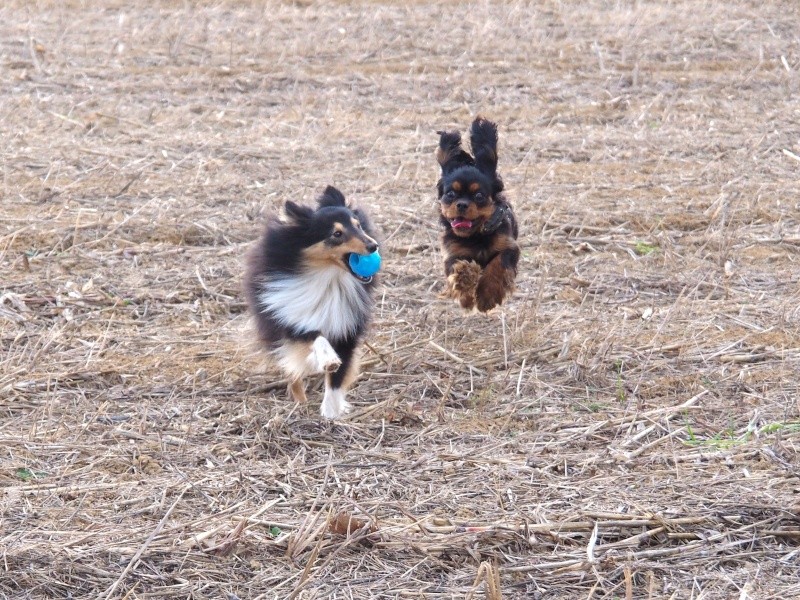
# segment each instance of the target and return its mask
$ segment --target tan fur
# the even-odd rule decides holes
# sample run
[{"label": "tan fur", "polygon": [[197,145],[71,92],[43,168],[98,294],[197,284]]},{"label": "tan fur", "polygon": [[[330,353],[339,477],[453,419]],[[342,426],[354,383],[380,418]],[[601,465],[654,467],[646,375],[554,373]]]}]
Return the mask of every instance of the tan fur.
[{"label": "tan fur", "polygon": [[453,272],[448,278],[448,295],[452,298],[456,299],[463,308],[470,309],[475,306],[476,298],[476,291],[481,274],[481,267],[476,262],[463,260],[465,261],[457,261],[453,266]]},{"label": "tan fur", "polygon": [[443,239],[443,246],[448,256],[471,255],[475,261],[484,262],[492,258],[483,269],[476,262],[469,260],[459,260],[453,266],[453,272],[448,276],[446,292],[444,296],[456,299],[463,308],[470,309],[477,305],[478,311],[485,312],[502,303],[515,289],[515,271],[502,267],[501,253],[506,250],[517,247],[517,242],[511,237],[504,235],[497,235],[492,240],[490,245],[476,251],[475,246],[469,246],[457,240]]},{"label": "tan fur", "polygon": [[288,384],[287,393],[289,399],[302,404],[307,402],[307,397],[305,391],[305,382],[301,379],[295,379]]},{"label": "tan fur", "polygon": [[435,154],[437,161],[440,165],[445,163],[447,159],[447,155],[446,154],[441,148],[437,148]]},{"label": "tan fur", "polygon": [[278,357],[278,362],[285,372],[295,381],[302,379],[305,375],[307,370],[306,360],[312,349],[312,342],[296,341],[285,341],[277,353]]},{"label": "tan fur", "polygon": [[[308,264],[319,267],[331,264],[336,264],[343,265],[342,258],[350,253],[365,254],[370,254],[366,247],[366,243],[356,237],[352,238],[341,244],[334,246],[329,246],[323,242],[319,242],[303,250],[304,258]],[[367,237],[367,240],[376,243],[371,238]]]},{"label": "tan fur", "polygon": [[497,255],[484,269],[477,286],[476,293],[477,306],[479,311],[485,312],[502,303],[506,296],[511,294],[514,289],[514,272],[504,268],[501,263],[501,256]]},{"label": "tan fur", "polygon": [[[441,213],[449,222],[458,217],[462,217],[473,222],[473,229],[463,230],[453,229],[454,233],[461,237],[467,237],[471,235],[474,230],[478,228],[493,215],[495,207],[493,203],[489,202],[485,207],[478,207],[474,203],[470,203],[466,213],[460,213],[454,203],[449,205],[441,204]],[[454,182],[453,186],[455,189],[455,182]]]},{"label": "tan fur", "polygon": [[499,235],[500,236],[495,236],[490,247],[492,253],[500,253],[511,248],[519,247],[517,241],[512,238],[507,236]]},{"label": "tan fur", "polygon": [[506,297],[511,295],[515,288],[515,273],[511,270],[504,268],[501,261],[500,253],[506,250],[517,246],[517,241],[507,236],[496,236],[491,245],[491,252],[498,254],[484,268],[476,290],[476,298],[479,311],[485,312],[501,304]]},{"label": "tan fur", "polygon": [[[299,341],[286,341],[277,353],[279,364],[289,377],[290,381],[287,387],[287,394],[290,399],[300,403],[304,403],[308,400],[305,391],[305,377],[313,373],[308,362],[309,356],[313,349],[313,342]],[[358,376],[359,372],[359,356],[357,350],[350,362],[340,388],[345,393]],[[331,386],[330,377],[339,367],[340,363],[327,365],[325,374],[327,387]]]}]

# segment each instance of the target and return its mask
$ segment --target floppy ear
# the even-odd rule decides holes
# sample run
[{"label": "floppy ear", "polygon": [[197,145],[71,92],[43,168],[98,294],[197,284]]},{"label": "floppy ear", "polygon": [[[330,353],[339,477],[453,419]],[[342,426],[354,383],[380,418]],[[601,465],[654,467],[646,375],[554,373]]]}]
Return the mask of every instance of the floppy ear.
[{"label": "floppy ear", "polygon": [[344,196],[336,187],[328,185],[318,200],[318,205],[320,208],[330,206],[346,207],[346,201]]},{"label": "floppy ear", "polygon": [[496,171],[498,158],[497,153],[498,134],[496,124],[479,116],[473,121],[471,129],[470,138],[472,150],[475,156],[475,166],[483,173],[493,179],[496,177]]},{"label": "floppy ear", "polygon": [[313,215],[313,210],[306,206],[299,205],[291,201],[286,201],[284,208],[285,215],[288,221],[297,224],[301,224],[310,220]]},{"label": "floppy ear", "polygon": [[436,152],[436,156],[443,173],[448,173],[462,166],[469,165],[474,165],[474,160],[468,153],[464,151],[461,145],[461,134],[455,131],[453,132],[437,131],[440,136],[439,146]]}]

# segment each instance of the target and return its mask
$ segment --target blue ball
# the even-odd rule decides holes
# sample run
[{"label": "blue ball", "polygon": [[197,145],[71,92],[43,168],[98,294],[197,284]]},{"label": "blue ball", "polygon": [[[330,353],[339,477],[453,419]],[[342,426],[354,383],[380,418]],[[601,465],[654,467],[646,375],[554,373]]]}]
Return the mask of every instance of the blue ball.
[{"label": "blue ball", "polygon": [[381,258],[377,250],[369,255],[363,255],[351,253],[349,257],[349,264],[353,272],[359,276],[367,278],[373,276],[380,268],[381,262]]}]

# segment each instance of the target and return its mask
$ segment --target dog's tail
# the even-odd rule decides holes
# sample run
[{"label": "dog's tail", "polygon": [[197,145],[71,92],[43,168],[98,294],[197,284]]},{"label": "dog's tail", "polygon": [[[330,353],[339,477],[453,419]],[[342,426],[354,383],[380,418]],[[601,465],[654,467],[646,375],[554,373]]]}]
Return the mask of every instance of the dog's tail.
[{"label": "dog's tail", "polygon": [[470,137],[471,146],[475,157],[475,166],[486,175],[492,178],[496,178],[496,173],[498,158],[497,152],[498,138],[497,128],[494,123],[480,116],[473,121],[471,128]]},{"label": "dog's tail", "polygon": [[461,137],[460,133],[456,131],[451,132],[441,131],[437,131],[440,136],[439,146],[436,152],[437,159],[442,169],[442,173],[448,173],[462,166],[475,164],[474,159],[461,147]]}]

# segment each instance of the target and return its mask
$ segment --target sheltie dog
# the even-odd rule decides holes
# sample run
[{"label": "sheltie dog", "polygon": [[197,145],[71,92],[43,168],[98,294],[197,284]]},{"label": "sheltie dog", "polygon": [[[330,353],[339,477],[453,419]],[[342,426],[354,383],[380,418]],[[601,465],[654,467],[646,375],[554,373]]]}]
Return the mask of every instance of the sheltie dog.
[{"label": "sheltie dog", "polygon": [[330,419],[340,418],[352,408],[345,398],[348,388],[358,375],[358,349],[366,332],[374,302],[372,296],[376,282],[375,277],[361,277],[351,270],[348,260],[351,253],[370,254],[378,248],[370,222],[363,211],[349,206],[339,189],[328,186],[320,198],[316,209],[286,200],[283,219],[270,218],[264,233],[251,252],[245,279],[245,289],[249,308],[254,316],[259,341],[272,356],[289,379],[288,396],[298,402],[306,402],[305,377],[325,373],[325,391],[321,406],[321,416]]},{"label": "sheltie dog", "polygon": [[463,308],[487,312],[504,301],[514,290],[520,251],[517,241],[518,227],[512,207],[503,192],[503,182],[497,171],[498,154],[497,149],[498,138],[496,124],[479,117],[473,121],[470,132],[470,143],[474,156],[462,149],[460,132],[438,132],[440,136],[437,158],[441,168],[441,176],[437,185],[440,204],[440,220],[443,230],[441,240],[445,258],[444,266],[447,279],[447,295],[458,301]]}]

